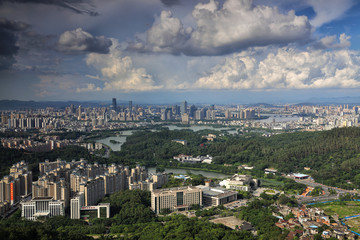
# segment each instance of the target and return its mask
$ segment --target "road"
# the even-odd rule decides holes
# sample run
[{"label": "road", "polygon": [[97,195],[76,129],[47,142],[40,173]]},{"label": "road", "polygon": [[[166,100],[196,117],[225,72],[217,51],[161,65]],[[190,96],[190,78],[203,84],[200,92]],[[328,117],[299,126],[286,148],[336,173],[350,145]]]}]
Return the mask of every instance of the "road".
[{"label": "road", "polygon": [[329,188],[334,190],[339,194],[350,193],[352,194],[357,192],[353,190],[348,190],[342,189],[335,187],[328,186],[323,184],[314,182],[315,181],[307,180],[295,180],[296,182],[304,184],[311,187],[317,187],[315,186],[322,187],[324,191],[328,193],[328,190]]},{"label": "road", "polygon": [[[336,200],[338,199],[339,195],[348,193],[353,194],[357,192],[352,190],[347,190],[329,186],[319,183],[317,183],[312,180],[294,180],[298,183],[301,183],[311,187],[320,187],[324,190],[325,194],[325,195],[320,196],[316,197],[310,197],[312,196],[306,197],[300,196],[296,196],[300,204],[306,203],[317,202],[322,202]],[[336,191],[337,193],[338,194],[330,195],[328,189],[332,189]]]}]

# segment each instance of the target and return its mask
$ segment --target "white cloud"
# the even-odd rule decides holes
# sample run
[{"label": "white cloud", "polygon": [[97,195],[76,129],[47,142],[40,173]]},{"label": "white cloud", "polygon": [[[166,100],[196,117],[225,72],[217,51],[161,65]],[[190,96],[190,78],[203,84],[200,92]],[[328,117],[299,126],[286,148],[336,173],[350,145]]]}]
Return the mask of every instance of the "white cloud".
[{"label": "white cloud", "polygon": [[354,1],[352,0],[308,0],[308,4],[313,8],[316,13],[316,14],[315,18],[310,21],[313,26],[318,27],[322,26],[323,24],[328,23],[340,17],[349,9],[354,5]]},{"label": "white cloud", "polygon": [[220,89],[300,89],[323,88],[360,88],[360,59],[359,52],[347,50],[335,50],[331,52],[322,50],[310,51],[301,51],[290,48],[281,48],[276,51],[269,53],[264,56],[256,58],[253,54],[235,54],[231,57],[227,58],[223,63],[216,66],[212,69],[211,73],[206,76],[200,78],[194,83],[194,88]]},{"label": "white cloud", "polygon": [[181,53],[188,55],[221,55],[254,46],[263,46],[274,44],[290,43],[306,39],[311,35],[312,28],[306,16],[296,16],[294,10],[282,15],[276,7],[259,5],[255,6],[252,0],[226,0],[222,6],[216,0],[211,0],[207,3],[198,3],[191,14],[196,24],[195,28],[185,28],[179,19],[172,16],[169,11],[163,11],[160,16],[153,25],[147,32],[147,37],[145,42],[138,42],[130,44],[129,48],[141,51],[163,52],[176,54]]},{"label": "white cloud", "polygon": [[100,53],[109,53],[109,48],[112,44],[111,40],[102,36],[97,36],[95,37],[89,33],[84,31],[80,28],[72,31],[67,31],[62,34],[61,35],[58,41],[58,50],[69,53],[93,52]]},{"label": "white cloud", "polygon": [[327,48],[331,48],[336,49],[346,48],[350,47],[351,44],[349,40],[351,37],[343,33],[339,36],[339,40],[338,43],[335,35],[329,36],[324,37],[314,44],[315,47],[319,48],[323,48],[323,49]]},{"label": "white cloud", "polygon": [[103,90],[112,91],[120,90],[123,91],[146,91],[155,90],[163,87],[155,84],[155,82],[150,74],[148,74],[145,68],[137,68],[133,66],[133,62],[131,56],[124,56],[118,46],[117,42],[114,40],[113,45],[110,49],[110,54],[105,54],[91,53],[87,55],[86,59],[86,63],[91,66],[92,66],[100,71],[103,77],[100,79],[104,81],[104,86]]}]

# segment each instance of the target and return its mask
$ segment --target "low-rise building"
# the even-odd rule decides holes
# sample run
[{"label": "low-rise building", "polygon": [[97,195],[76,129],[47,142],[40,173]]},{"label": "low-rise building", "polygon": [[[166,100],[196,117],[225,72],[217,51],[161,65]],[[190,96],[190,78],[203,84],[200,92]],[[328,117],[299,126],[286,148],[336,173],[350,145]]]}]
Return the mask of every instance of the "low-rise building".
[{"label": "low-rise building", "polygon": [[73,219],[88,219],[92,216],[92,217],[103,218],[109,218],[110,216],[110,203],[99,203],[98,205],[94,206],[86,206],[85,203],[85,196],[83,192],[82,192],[78,194],[78,195],[71,199],[70,206],[70,218]]},{"label": "low-rise building", "polygon": [[191,186],[185,186],[187,187],[182,187],[162,189],[156,189],[151,192],[151,207],[153,211],[157,214],[161,212],[161,210],[165,209],[169,209],[171,212],[175,211],[188,210],[193,205],[202,205],[202,190],[198,188]]},{"label": "low-rise building", "polygon": [[251,179],[253,178],[249,175],[242,175],[236,174],[231,177],[231,178],[224,180],[221,183],[220,181],[220,185],[224,186],[228,189],[231,189],[245,191],[249,191],[253,188],[255,188],[258,186],[257,181],[256,179]]},{"label": "low-rise building", "polygon": [[237,200],[237,192],[221,188],[212,187],[204,185],[198,185],[200,186],[196,186],[196,188],[201,189],[203,193],[203,205],[206,206],[217,206],[221,205]]},{"label": "low-rise building", "polygon": [[277,169],[271,168],[266,168],[265,170],[264,168],[264,173],[267,174],[273,174],[274,175],[278,172]]},{"label": "low-rise building", "polygon": [[33,200],[21,202],[22,210],[22,212],[21,216],[26,219],[31,220],[36,220],[40,217],[46,218],[54,216],[64,216],[65,213],[64,208],[65,205],[63,201],[55,200],[51,197],[39,197],[35,198],[31,199]]}]

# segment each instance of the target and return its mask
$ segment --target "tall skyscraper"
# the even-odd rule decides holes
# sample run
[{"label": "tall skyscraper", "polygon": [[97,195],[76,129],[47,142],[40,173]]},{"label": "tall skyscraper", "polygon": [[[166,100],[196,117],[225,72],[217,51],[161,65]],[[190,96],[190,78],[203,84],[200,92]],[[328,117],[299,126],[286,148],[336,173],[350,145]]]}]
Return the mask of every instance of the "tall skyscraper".
[{"label": "tall skyscraper", "polygon": [[117,111],[115,110],[117,110],[117,105],[116,98],[112,98],[112,106],[113,110]]},{"label": "tall skyscraper", "polygon": [[187,101],[185,101],[181,103],[181,108],[180,111],[181,109],[181,114],[187,113]]},{"label": "tall skyscraper", "polygon": [[77,111],[78,120],[79,119],[81,119],[82,113],[82,108],[80,104]]},{"label": "tall skyscraper", "polygon": [[191,105],[189,109],[189,117],[191,118],[195,118],[195,113],[197,109],[195,106],[196,105]]},{"label": "tall skyscraper", "polygon": [[72,103],[70,106],[70,112],[72,115],[75,111],[74,105]]},{"label": "tall skyscraper", "polygon": [[129,111],[131,115],[132,112],[132,101],[129,101]]}]

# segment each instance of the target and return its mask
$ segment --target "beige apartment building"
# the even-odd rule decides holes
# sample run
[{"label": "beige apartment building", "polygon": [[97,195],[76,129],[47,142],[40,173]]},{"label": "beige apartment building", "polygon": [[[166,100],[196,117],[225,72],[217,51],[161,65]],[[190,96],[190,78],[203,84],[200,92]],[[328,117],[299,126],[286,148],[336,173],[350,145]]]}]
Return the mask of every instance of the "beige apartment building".
[{"label": "beige apartment building", "polygon": [[162,189],[156,189],[151,192],[151,207],[153,211],[157,214],[164,209],[168,209],[171,211],[176,211],[187,210],[193,205],[202,205],[202,190],[192,186],[185,186],[187,187],[182,187]]}]

